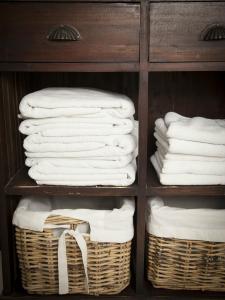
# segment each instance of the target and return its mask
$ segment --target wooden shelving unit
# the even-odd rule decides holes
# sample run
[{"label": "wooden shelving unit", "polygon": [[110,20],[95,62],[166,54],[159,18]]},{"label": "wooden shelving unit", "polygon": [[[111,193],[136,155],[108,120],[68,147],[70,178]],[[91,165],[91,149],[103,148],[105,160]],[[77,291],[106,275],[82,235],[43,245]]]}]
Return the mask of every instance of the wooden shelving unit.
[{"label": "wooden shelving unit", "polygon": [[[163,5],[164,1],[132,0],[111,1],[95,0],[88,1],[64,0],[37,1],[31,0],[22,1],[16,0],[0,2],[0,31],[2,35],[2,44],[6,43],[7,47],[0,46],[0,231],[0,235],[3,259],[4,295],[0,296],[0,300],[25,299],[33,300],[74,299],[93,299],[94,297],[82,295],[60,296],[45,296],[29,295],[21,289],[20,276],[15,251],[15,240],[11,223],[14,210],[21,196],[26,195],[47,195],[79,197],[102,197],[105,202],[108,196],[116,196],[135,197],[136,202],[135,225],[135,238],[133,243],[132,264],[132,280],[130,285],[122,294],[111,296],[101,296],[100,299],[141,299],[156,300],[163,299],[168,300],[189,299],[224,299],[224,293],[215,293],[184,291],[171,291],[154,289],[145,279],[145,217],[146,201],[149,196],[169,196],[220,197],[224,201],[225,191],[225,186],[162,186],[149,162],[149,156],[155,151],[153,135],[155,118],[161,117],[168,111],[173,110],[188,116],[201,115],[213,118],[225,118],[225,91],[224,87],[225,77],[225,57],[225,45],[223,41],[215,46],[220,56],[220,61],[215,60],[212,43],[206,50],[209,56],[208,60],[201,61],[199,58],[206,44],[201,44],[202,48],[198,51],[196,44],[190,52],[191,60],[176,61],[171,54],[167,60],[155,62],[148,50],[152,47],[150,28],[156,25],[151,23],[152,13],[158,10],[158,4]],[[30,179],[24,166],[22,139],[18,132],[18,106],[21,98],[28,93],[48,86],[71,86],[94,87],[126,94],[133,99],[136,110],[136,117],[139,121],[139,150],[137,179],[135,183],[129,187],[70,187],[40,186]],[[101,43],[97,44],[99,48],[95,61],[86,61],[82,56],[82,49],[78,50],[83,60],[68,62],[68,57],[63,61],[60,55],[60,61],[42,61],[34,60],[26,61],[26,56],[19,60],[8,58],[7,53],[16,56],[16,50],[12,47],[17,47],[21,55],[30,47],[26,36],[26,43],[8,39],[13,27],[7,20],[12,20],[10,13],[11,8],[14,12],[20,4],[30,10],[32,6],[44,8],[54,14],[61,14],[55,7],[52,12],[52,5],[58,3],[66,6],[73,5],[74,12],[77,1],[82,12],[92,3],[96,5],[91,14],[95,16],[97,5],[105,7],[110,22],[119,22],[123,23],[127,20],[110,20],[110,12],[118,6],[136,17],[135,21],[130,17],[131,29],[130,36],[135,39],[134,32],[138,33],[134,45],[123,40],[130,35],[124,36],[121,28],[116,34],[123,39],[115,49],[126,52],[129,58],[122,61],[102,61],[101,52]],[[183,0],[175,2],[183,9],[189,8],[194,11],[195,5],[202,6],[203,12],[205,3],[196,1]],[[191,39],[185,38],[186,30],[183,35],[178,35],[175,50],[182,53],[183,47],[179,48],[180,37],[192,43]],[[93,27],[92,43],[95,43],[100,35]],[[223,7],[224,2],[211,1],[214,5],[214,13],[221,10],[216,10],[217,6]],[[30,30],[36,26],[37,18],[28,20]],[[206,22],[208,11],[204,16],[200,16],[202,23]],[[51,58],[51,50],[47,49],[46,56]],[[218,12],[218,22],[221,18],[222,13]],[[158,32],[165,37],[166,28],[163,32]],[[4,26],[5,30],[1,31],[1,21]],[[52,20],[50,14],[46,24]],[[34,39],[38,37],[39,32],[34,34]],[[164,3],[168,3],[176,3],[171,0]],[[36,15],[36,11],[32,9],[32,13]],[[164,39],[160,39],[159,43],[163,43]],[[103,23],[101,30],[105,31]],[[78,12],[78,19],[82,20]],[[116,53],[112,53],[115,60]]]}]

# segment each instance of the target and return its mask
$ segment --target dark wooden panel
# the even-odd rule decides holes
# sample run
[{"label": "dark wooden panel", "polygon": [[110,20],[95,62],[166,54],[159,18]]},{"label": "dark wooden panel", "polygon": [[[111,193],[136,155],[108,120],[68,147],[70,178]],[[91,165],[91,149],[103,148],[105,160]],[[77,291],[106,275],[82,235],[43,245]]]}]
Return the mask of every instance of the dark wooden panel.
[{"label": "dark wooden panel", "polygon": [[165,72],[172,71],[225,71],[225,62],[180,62],[172,63],[150,62],[148,66],[148,70],[151,72],[158,72],[167,71]]},{"label": "dark wooden panel", "polygon": [[[83,3],[87,2],[90,3],[90,0],[65,0],[67,1],[61,0],[46,0],[45,2],[55,2],[53,3],[62,2],[69,2],[71,3],[82,2],[80,3],[85,2]],[[36,2],[44,2],[43,0],[4,0],[4,2]],[[107,2],[111,3],[118,2],[118,0],[91,0],[91,2],[102,2],[107,3]],[[120,3],[136,3],[140,2],[140,0],[119,0]]]},{"label": "dark wooden panel", "polygon": [[21,166],[22,162],[22,147],[21,138],[18,132],[19,121],[18,116],[18,108],[19,102],[24,95],[29,91],[28,84],[29,80],[27,76],[22,73],[1,73],[0,76],[0,133],[0,152],[2,155],[0,172],[1,176],[2,187],[9,179]]},{"label": "dark wooden panel", "polygon": [[[0,49],[0,60],[4,62],[10,61],[23,62],[125,62],[139,61],[139,42],[140,10],[139,5],[131,4],[95,4],[91,3],[87,4],[69,3],[18,3],[8,4],[4,3],[0,4],[1,34],[2,43]],[[61,24],[73,26],[78,30],[81,36],[80,41],[49,41],[47,37],[51,29],[61,25]]]},{"label": "dark wooden panel", "polygon": [[147,295],[150,295],[150,297],[146,299],[157,300],[155,299],[162,300],[182,300],[210,300],[208,299],[215,300],[220,300],[224,298],[224,293],[222,292],[203,291],[189,290],[172,290],[166,289],[154,288],[150,282],[151,281],[145,280],[144,281],[144,293],[147,298]]},{"label": "dark wooden panel", "polygon": [[135,72],[139,71],[139,63],[101,63],[56,63],[58,62],[52,63],[21,63],[13,62],[4,63],[0,62],[0,71],[4,71],[27,72]]},{"label": "dark wooden panel", "polygon": [[221,41],[201,41],[201,32],[208,26],[215,23],[225,23],[225,3],[219,2],[199,2],[197,3],[191,2],[189,3],[152,3],[150,6],[150,45],[149,54],[151,62],[188,62],[194,61],[198,62],[202,61],[225,61],[225,40]]},{"label": "dark wooden panel", "polygon": [[18,103],[22,96],[26,94],[26,83],[27,81],[24,74],[6,73],[1,73],[0,76],[0,151],[0,167],[0,228],[1,228],[0,232],[1,248],[3,258],[2,267],[3,265],[4,293],[10,293],[13,289],[16,276],[15,264],[13,262],[15,255],[13,249],[14,249],[12,225],[12,215],[13,213],[11,197],[5,197],[3,191],[3,187],[10,177],[21,167],[22,161],[22,148],[20,136],[18,134],[18,120],[17,116],[18,112]]},{"label": "dark wooden panel", "polygon": [[[133,289],[129,287],[119,294],[117,295],[110,295],[98,296],[98,299],[105,300],[116,300],[120,299],[133,300],[180,300],[182,297],[182,300],[220,300],[224,299],[224,293],[203,291],[195,291],[179,290],[179,291],[163,289],[154,288],[149,282],[144,282],[145,286],[143,289],[142,294],[136,294]],[[0,300],[14,300],[18,299],[35,300],[41,300],[39,299],[48,300],[56,300],[60,299],[63,300],[67,300],[72,298],[75,300],[81,300],[96,299],[96,296],[84,295],[74,294],[76,295],[40,295],[42,296],[36,295],[29,295],[23,291],[15,291],[12,295],[8,296],[0,296]]]},{"label": "dark wooden panel", "polygon": [[135,246],[136,270],[135,276],[136,278],[136,293],[143,293],[144,262],[145,260],[145,218],[142,217],[145,213],[146,197],[146,189],[147,167],[147,139],[148,125],[147,121],[148,117],[148,74],[147,70],[148,52],[148,41],[146,38],[149,27],[148,24],[149,3],[144,0],[141,3],[141,21],[140,44],[140,61],[139,84],[138,116],[139,124],[139,146],[138,169],[138,185],[139,191],[136,204],[136,223],[135,221],[136,228],[135,232],[136,232]]},{"label": "dark wooden panel", "polygon": [[[177,1],[171,0],[165,0],[167,1],[163,0],[164,1],[160,0],[148,0],[151,2],[155,2],[153,3],[158,2],[185,2],[183,3],[188,2],[209,2],[209,0],[200,0],[202,1],[198,0],[175,0]],[[224,0],[210,0],[210,2],[224,2]],[[22,0],[15,0],[18,1],[24,1]],[[30,1],[28,0],[27,0],[25,1]],[[36,1],[34,0],[33,0],[31,1]],[[55,1],[53,0],[52,0],[50,1]],[[59,1],[61,0],[57,0]]]}]

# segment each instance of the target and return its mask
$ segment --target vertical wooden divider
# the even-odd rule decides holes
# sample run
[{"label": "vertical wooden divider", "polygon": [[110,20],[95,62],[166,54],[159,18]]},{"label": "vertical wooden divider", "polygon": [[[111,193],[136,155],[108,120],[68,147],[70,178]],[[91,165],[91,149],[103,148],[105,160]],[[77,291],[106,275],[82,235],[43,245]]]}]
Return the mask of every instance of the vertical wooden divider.
[{"label": "vertical wooden divider", "polygon": [[140,59],[139,82],[138,116],[139,124],[139,147],[138,170],[138,194],[136,204],[136,212],[137,216],[136,225],[136,283],[136,291],[139,295],[143,292],[144,276],[145,247],[145,215],[146,199],[147,165],[147,149],[148,127],[148,41],[147,37],[148,29],[148,8],[149,4],[146,0],[141,0],[141,11],[140,42]]},{"label": "vertical wooden divider", "polygon": [[4,294],[8,295],[12,293],[15,285],[14,278],[15,280],[15,245],[13,245],[13,240],[12,217],[13,212],[11,207],[12,205],[12,197],[4,195],[4,187],[11,177],[14,176],[17,171],[21,166],[22,162],[22,150],[20,138],[18,134],[18,120],[17,116],[18,112],[18,102],[25,93],[25,79],[23,74],[20,74],[8,72],[4,72],[0,74],[0,137],[1,146],[0,150],[1,167],[0,186],[0,235],[2,256],[4,259],[2,260],[3,274]]}]

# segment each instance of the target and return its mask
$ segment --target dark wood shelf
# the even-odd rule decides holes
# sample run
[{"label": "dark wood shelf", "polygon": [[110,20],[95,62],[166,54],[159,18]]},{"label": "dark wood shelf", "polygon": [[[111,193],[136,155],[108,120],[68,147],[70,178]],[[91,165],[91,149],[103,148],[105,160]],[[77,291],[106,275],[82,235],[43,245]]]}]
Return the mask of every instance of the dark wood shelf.
[{"label": "dark wood shelf", "polygon": [[106,295],[96,296],[76,294],[72,295],[30,295],[23,291],[17,291],[8,296],[0,295],[0,300],[13,300],[18,299],[37,300],[41,299],[42,300],[53,300],[57,299],[68,300],[84,300],[93,299],[116,300],[120,299],[135,300],[163,300],[161,299],[168,300],[180,300],[181,298],[184,300],[219,300],[224,299],[224,293],[216,292],[202,291],[174,290],[162,289],[154,288],[150,282],[146,280],[143,287],[142,293],[136,294],[134,289],[130,286],[123,291],[117,295]]},{"label": "dark wood shelf", "polygon": [[0,295],[0,300],[22,299],[33,300],[39,300],[37,299],[46,300],[53,300],[58,299],[65,300],[63,299],[72,300],[78,300],[99,299],[109,300],[124,299],[137,299],[134,287],[133,287],[131,283],[127,288],[120,293],[116,295],[101,295],[96,297],[96,296],[82,294],[60,295],[41,295],[29,294],[24,290],[22,288],[18,288],[18,290],[16,290],[10,295]]},{"label": "dark wood shelf", "polygon": [[151,164],[149,164],[148,171],[147,196],[163,196],[167,197],[172,196],[224,196],[225,194],[225,186],[221,185],[209,185],[197,186],[167,185],[161,185],[157,176],[156,172]]},{"label": "dark wood shelf", "polygon": [[35,72],[33,71],[40,72],[55,72],[139,72],[139,62],[125,62],[121,63],[117,62],[113,63],[95,63],[89,62],[77,63],[73,62],[69,63],[47,62],[38,63],[34,62],[11,62],[7,63],[0,62],[0,70],[3,71],[29,72]]},{"label": "dark wood shelf", "polygon": [[[141,1],[135,0],[103,0],[71,0],[64,0],[64,1],[69,3],[74,2],[74,3],[78,2],[79,3],[88,2],[88,3],[92,2],[96,3],[94,2],[113,3],[118,3],[116,2],[125,3],[138,3]],[[3,2],[9,2],[9,3],[13,1],[14,2],[43,2],[43,0],[6,0]],[[63,0],[48,0],[44,2],[52,2],[56,3],[59,2],[63,2]]]},{"label": "dark wood shelf", "polygon": [[[167,71],[165,72],[182,71],[225,71],[225,62],[150,62],[148,65],[148,71],[151,72],[160,72]],[[191,1],[189,0],[181,0],[185,2]],[[156,0],[157,3],[158,0]],[[167,0],[170,1],[172,0]],[[207,0],[202,0],[205,1]]]},{"label": "dark wood shelf", "polygon": [[151,283],[147,280],[145,280],[144,283],[144,293],[148,298],[153,300],[158,299],[158,300],[162,299],[169,300],[208,300],[212,299],[215,300],[219,300],[224,299],[224,293],[222,292],[201,291],[199,290],[172,290],[166,289],[154,288]]},{"label": "dark wood shelf", "polygon": [[38,185],[28,176],[26,167],[18,171],[14,177],[8,183],[5,188],[5,193],[9,195],[50,195],[54,196],[55,195],[77,196],[133,196],[137,195],[137,185],[135,182],[133,185],[126,187],[101,186],[86,187],[58,186]]}]

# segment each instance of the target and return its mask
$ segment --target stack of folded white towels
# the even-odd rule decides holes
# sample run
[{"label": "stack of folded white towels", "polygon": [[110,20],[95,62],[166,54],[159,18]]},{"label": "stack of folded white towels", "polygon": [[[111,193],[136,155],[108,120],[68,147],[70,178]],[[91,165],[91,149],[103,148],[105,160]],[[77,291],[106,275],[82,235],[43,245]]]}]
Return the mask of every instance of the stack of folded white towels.
[{"label": "stack of folded white towels", "polygon": [[225,119],[210,119],[199,117],[188,118],[173,112],[168,112],[164,118],[160,118],[155,121],[155,130],[154,135],[156,139],[157,150],[151,158],[151,161],[158,175],[161,184],[168,185],[225,185]]},{"label": "stack of folded white towels", "polygon": [[21,123],[19,128],[20,132],[28,136],[24,140],[24,144],[26,159],[25,165],[29,167],[29,176],[39,184],[81,186],[105,185],[122,186],[127,186],[132,184],[135,180],[136,171],[137,141],[137,123],[134,119],[135,108],[133,102],[126,96],[92,89],[74,88],[48,88],[26,95],[22,100],[20,104],[20,117],[24,119]]}]

